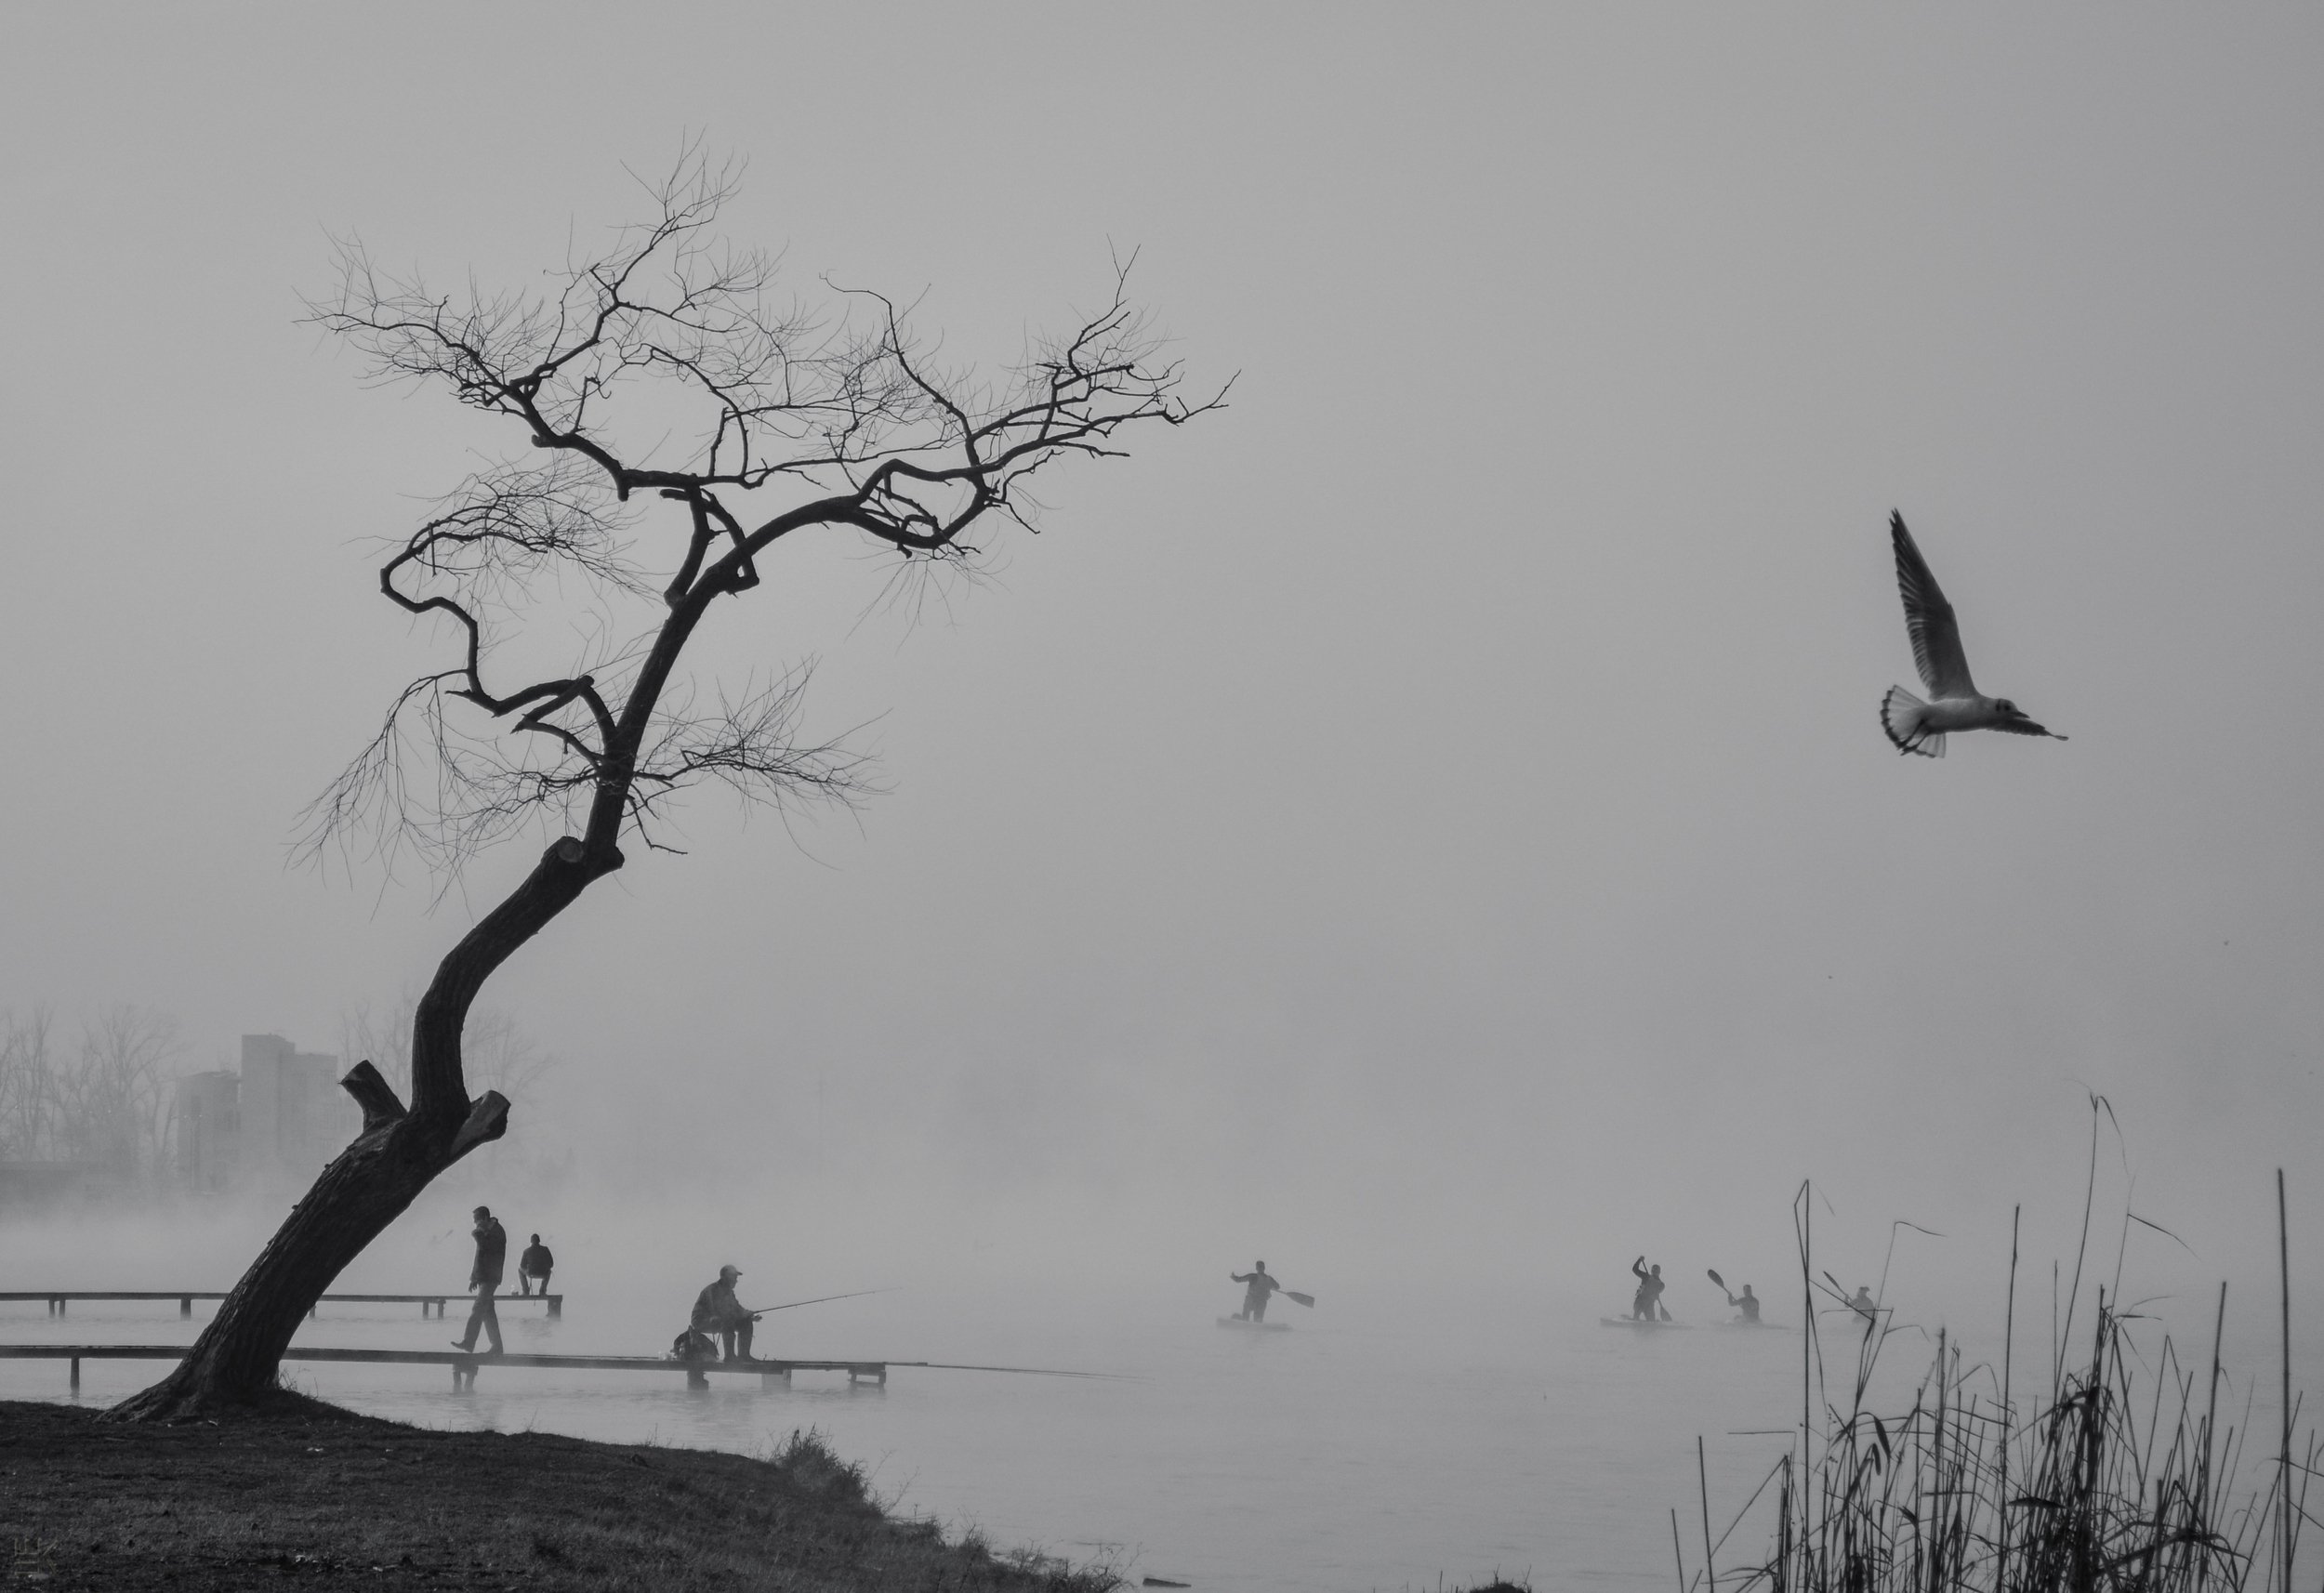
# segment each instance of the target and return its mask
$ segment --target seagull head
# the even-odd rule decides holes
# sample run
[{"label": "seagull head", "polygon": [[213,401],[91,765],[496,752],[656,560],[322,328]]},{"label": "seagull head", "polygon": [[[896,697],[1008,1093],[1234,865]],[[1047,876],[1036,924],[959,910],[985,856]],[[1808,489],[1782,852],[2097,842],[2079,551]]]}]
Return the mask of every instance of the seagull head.
[{"label": "seagull head", "polygon": [[2063,741],[2068,739],[2036,722],[2012,701],[2007,699],[1994,699],[1992,704],[2003,722],[1999,728],[2009,730],[2014,733],[2044,736]]}]

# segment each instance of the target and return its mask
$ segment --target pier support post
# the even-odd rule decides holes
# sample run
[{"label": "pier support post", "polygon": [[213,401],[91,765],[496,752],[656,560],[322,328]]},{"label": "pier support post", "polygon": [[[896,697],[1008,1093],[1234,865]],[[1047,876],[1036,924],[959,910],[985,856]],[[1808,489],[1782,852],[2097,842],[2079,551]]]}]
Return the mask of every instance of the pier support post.
[{"label": "pier support post", "polygon": [[181,1297],[179,1301],[181,1320],[190,1319],[191,1314],[191,1297]]},{"label": "pier support post", "polygon": [[548,1297],[547,1307],[547,1315],[552,1319],[561,1318],[561,1294]]},{"label": "pier support post", "polygon": [[81,1360],[77,1355],[70,1359],[69,1387],[72,1393],[77,1396],[81,1387]]}]

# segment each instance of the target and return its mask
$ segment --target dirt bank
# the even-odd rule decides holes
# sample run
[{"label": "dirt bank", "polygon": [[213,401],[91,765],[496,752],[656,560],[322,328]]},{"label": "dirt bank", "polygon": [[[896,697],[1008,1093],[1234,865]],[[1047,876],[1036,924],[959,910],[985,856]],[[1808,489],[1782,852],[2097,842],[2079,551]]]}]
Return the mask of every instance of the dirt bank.
[{"label": "dirt bank", "polygon": [[860,1474],[810,1438],[771,1461],[708,1452],[601,1443],[546,1434],[431,1431],[369,1417],[289,1396],[278,1410],[215,1424],[134,1426],[102,1423],[91,1409],[0,1401],[0,1586],[191,1592],[271,1586],[574,1589],[993,1590],[997,1593],[1102,1593],[1110,1577],[945,1541],[932,1525],[888,1518],[866,1495]]}]

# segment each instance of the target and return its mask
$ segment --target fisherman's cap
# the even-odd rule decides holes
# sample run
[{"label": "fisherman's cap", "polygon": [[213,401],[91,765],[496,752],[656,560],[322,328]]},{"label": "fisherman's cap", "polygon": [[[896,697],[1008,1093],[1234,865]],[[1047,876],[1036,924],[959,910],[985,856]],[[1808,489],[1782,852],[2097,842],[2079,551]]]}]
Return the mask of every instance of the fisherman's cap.
[{"label": "fisherman's cap", "polygon": [[740,1269],[731,1264],[726,1264],[720,1269],[720,1276],[738,1278],[743,1275]]},{"label": "fisherman's cap", "polygon": [[474,1209],[473,1216],[482,1218],[490,1216],[489,1207],[481,1205]]}]

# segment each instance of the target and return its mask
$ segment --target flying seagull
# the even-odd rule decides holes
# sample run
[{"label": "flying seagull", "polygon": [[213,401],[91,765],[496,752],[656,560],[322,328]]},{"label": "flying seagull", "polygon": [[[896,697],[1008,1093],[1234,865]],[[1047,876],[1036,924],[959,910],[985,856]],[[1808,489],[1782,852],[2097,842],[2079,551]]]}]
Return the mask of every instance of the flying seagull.
[{"label": "flying seagull", "polygon": [[2029,718],[2012,701],[1982,695],[1972,681],[1954,613],[1898,513],[1892,513],[1891,528],[1898,581],[1917,669],[1933,700],[1924,703],[1900,687],[1892,687],[1880,706],[1882,728],[1898,751],[1934,757],[1944,757],[1947,732],[1982,729],[2067,740]]}]

